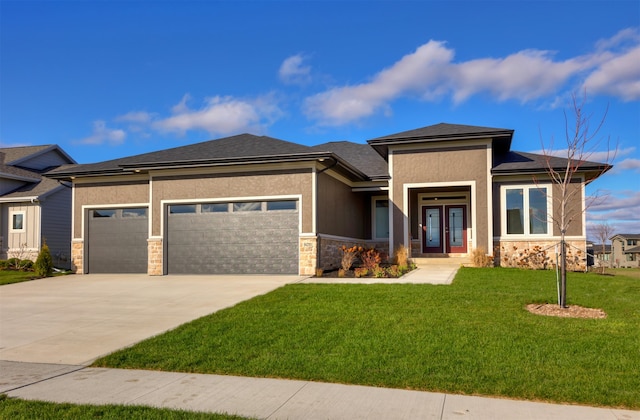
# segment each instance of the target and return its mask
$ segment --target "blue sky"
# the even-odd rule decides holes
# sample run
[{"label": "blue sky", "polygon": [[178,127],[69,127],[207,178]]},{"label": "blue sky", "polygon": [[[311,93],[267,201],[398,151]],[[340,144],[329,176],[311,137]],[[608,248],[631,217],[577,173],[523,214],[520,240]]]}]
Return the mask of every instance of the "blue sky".
[{"label": "blue sky", "polygon": [[565,137],[565,110],[572,117],[571,93],[587,93],[586,111],[592,114],[592,128],[608,113],[597,139],[603,140],[590,160],[604,160],[608,138],[617,150],[613,170],[588,186],[588,194],[603,193],[608,198],[589,208],[588,223],[608,222],[618,232],[640,232],[640,13],[639,1],[386,1],[233,1],[218,2],[188,1],[0,1],[0,143],[3,147],[57,143],[80,163],[95,162],[248,132],[309,145],[339,140],[360,141],[442,122],[514,129],[513,150],[539,152],[543,146],[562,150]]}]

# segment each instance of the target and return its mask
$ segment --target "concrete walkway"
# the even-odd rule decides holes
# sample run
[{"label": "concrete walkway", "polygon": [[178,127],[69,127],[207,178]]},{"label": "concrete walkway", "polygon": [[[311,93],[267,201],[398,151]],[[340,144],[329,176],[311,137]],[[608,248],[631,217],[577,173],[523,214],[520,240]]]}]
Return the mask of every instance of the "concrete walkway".
[{"label": "concrete walkway", "polygon": [[[134,286],[118,291],[124,285],[108,278],[92,278],[100,287],[94,290],[87,284],[88,276],[67,279],[74,287],[70,288],[62,282],[45,284],[53,287],[47,296],[30,282],[0,289],[0,304],[2,308],[0,335],[0,392],[18,398],[72,403],[145,405],[195,411],[227,413],[264,419],[481,419],[521,419],[640,420],[640,411],[551,404],[503,399],[305,381],[167,372],[94,368],[85,367],[88,363],[108,348],[119,345],[117,340],[108,341],[109,334],[117,335],[129,316],[132,324],[136,325],[135,318],[146,314],[145,320],[151,322],[154,317],[162,317],[162,309],[173,314],[177,306],[186,306],[190,302],[196,309],[190,315],[184,312],[170,323],[155,326],[157,331],[222,308],[257,294],[261,294],[287,283],[302,282],[335,282],[382,283],[381,279],[270,279],[263,276],[230,279],[190,276],[175,278],[137,278]],[[457,266],[421,268],[400,279],[388,280],[394,283],[419,283],[450,284],[457,270]],[[101,338],[92,335],[94,340],[107,340],[108,346],[86,352],[82,350],[86,339],[72,342],[71,356],[62,353],[52,336],[67,340],[93,330],[112,331]],[[83,318],[91,319],[92,312],[109,312],[102,295],[110,295],[121,311],[112,322],[108,316],[100,322],[94,319],[90,325],[83,324]],[[7,328],[9,317],[12,324],[17,324],[41,338],[28,340],[18,332]],[[63,317],[73,335],[44,321],[55,317]],[[135,332],[122,347],[139,341],[139,335],[153,335],[133,328]],[[80,291],[84,286],[85,297],[94,297],[84,304],[80,303]],[[20,324],[20,315],[36,323],[31,330],[28,322]],[[39,336],[48,324],[52,329],[51,334]],[[149,307],[159,307],[159,311],[151,313]],[[36,354],[41,363],[33,363]],[[86,284],[72,284],[83,279]],[[150,301],[139,295],[152,297]],[[79,324],[79,330],[74,329],[74,324]]]},{"label": "concrete walkway", "polygon": [[27,399],[74,403],[143,405],[206,412],[226,413],[262,419],[386,419],[429,419],[450,420],[463,418],[481,420],[507,419],[588,420],[640,420],[640,412],[636,411],[553,404],[459,395],[304,381],[166,372],[93,368],[73,366],[0,362],[1,371],[0,390],[12,397]]}]

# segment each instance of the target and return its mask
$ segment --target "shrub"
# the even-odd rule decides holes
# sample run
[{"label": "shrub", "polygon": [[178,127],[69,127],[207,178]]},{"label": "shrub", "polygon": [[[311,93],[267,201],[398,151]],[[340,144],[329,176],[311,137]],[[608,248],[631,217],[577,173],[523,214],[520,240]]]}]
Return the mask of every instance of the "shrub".
[{"label": "shrub", "polygon": [[0,270],[4,270],[8,268],[9,268],[9,264],[7,260],[0,260]]},{"label": "shrub", "polygon": [[402,274],[400,270],[398,265],[391,265],[387,270],[389,276],[392,277],[397,278],[401,276]]},{"label": "shrub", "polygon": [[377,267],[373,269],[373,273],[374,277],[378,278],[382,278],[386,277],[386,271],[383,267],[377,266]]},{"label": "shrub", "polygon": [[396,249],[394,253],[395,255],[395,261],[397,265],[401,267],[406,266],[408,266],[409,258],[407,246],[406,248],[403,243],[396,248]]},{"label": "shrub", "polygon": [[316,268],[316,277],[321,277],[323,276],[324,270],[321,268]]},{"label": "shrub", "polygon": [[29,271],[33,269],[33,265],[34,265],[33,261],[26,259],[21,259],[19,265],[19,269],[22,271]]},{"label": "shrub", "polygon": [[12,257],[14,258],[10,258],[7,260],[8,268],[18,270],[20,267],[20,258]]},{"label": "shrub", "polygon": [[486,251],[484,247],[480,247],[472,250],[471,254],[472,260],[474,267],[489,267],[493,266],[493,257],[486,255]]},{"label": "shrub", "polygon": [[52,257],[48,245],[44,242],[36,260],[35,267],[35,272],[37,276],[42,277],[48,277],[52,275],[53,270],[53,266]]},{"label": "shrub", "polygon": [[371,248],[367,250],[360,253],[360,258],[364,267],[369,271],[374,271],[379,265],[381,261],[381,257],[379,252],[375,248]]},{"label": "shrub", "polygon": [[358,252],[362,251],[362,247],[353,246],[349,248],[343,245],[340,249],[342,253],[341,263],[341,267],[345,272],[349,270],[355,261],[357,256]]},{"label": "shrub", "polygon": [[358,267],[360,268],[355,268],[354,271],[355,277],[357,277],[358,278],[367,276],[369,271],[366,267]]}]

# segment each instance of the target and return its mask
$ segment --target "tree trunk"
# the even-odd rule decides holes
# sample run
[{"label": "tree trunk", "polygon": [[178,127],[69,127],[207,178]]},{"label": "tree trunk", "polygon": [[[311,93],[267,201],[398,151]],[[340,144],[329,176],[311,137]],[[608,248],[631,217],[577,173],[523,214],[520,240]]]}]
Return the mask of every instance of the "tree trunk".
[{"label": "tree trunk", "polygon": [[563,236],[561,240],[561,280],[560,295],[560,299],[559,306],[562,308],[567,308],[566,301],[566,244]]}]

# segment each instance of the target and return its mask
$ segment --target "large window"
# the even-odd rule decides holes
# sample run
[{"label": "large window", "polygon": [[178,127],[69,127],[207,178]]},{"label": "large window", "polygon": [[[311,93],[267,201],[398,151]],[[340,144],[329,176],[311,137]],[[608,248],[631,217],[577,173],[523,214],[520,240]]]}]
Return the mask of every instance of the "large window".
[{"label": "large window", "polygon": [[502,200],[504,204],[503,213],[503,228],[507,235],[550,235],[551,231],[550,222],[550,186],[502,186]]},{"label": "large window", "polygon": [[373,210],[373,223],[374,239],[384,239],[389,237],[389,202],[387,197],[373,198],[374,203]]}]

